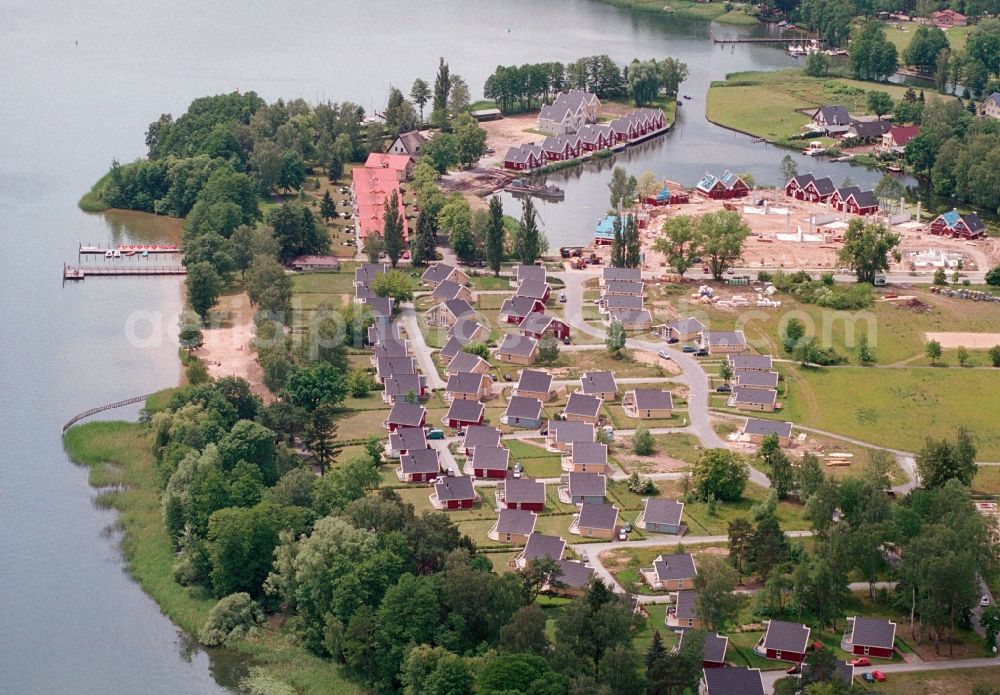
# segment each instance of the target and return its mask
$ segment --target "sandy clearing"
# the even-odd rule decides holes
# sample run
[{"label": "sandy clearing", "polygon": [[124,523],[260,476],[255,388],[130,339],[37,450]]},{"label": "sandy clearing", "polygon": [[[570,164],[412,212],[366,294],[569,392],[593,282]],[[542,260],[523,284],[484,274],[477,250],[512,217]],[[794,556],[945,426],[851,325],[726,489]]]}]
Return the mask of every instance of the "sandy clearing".
[{"label": "sandy clearing", "polygon": [[940,343],[942,348],[947,349],[962,347],[969,349],[988,349],[1000,344],[1000,333],[947,332],[925,332],[925,337],[927,341],[935,340]]},{"label": "sandy clearing", "polygon": [[256,360],[256,354],[253,348],[254,330],[253,317],[254,311],[245,292],[235,295],[224,297],[217,308],[216,315],[220,317],[216,324],[203,330],[204,345],[192,353],[203,361],[212,377],[237,376],[246,380],[250,385],[252,391],[268,404],[275,399],[263,383],[263,372]]}]

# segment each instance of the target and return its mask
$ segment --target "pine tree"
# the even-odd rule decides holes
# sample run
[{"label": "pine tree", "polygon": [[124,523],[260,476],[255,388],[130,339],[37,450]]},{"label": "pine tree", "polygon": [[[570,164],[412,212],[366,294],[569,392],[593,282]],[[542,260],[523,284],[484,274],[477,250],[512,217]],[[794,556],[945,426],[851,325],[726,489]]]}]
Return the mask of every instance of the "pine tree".
[{"label": "pine tree", "polygon": [[498,196],[493,196],[489,203],[490,223],[486,243],[486,256],[488,265],[498,278],[504,254],[504,239],[505,235],[502,202]]},{"label": "pine tree", "polygon": [[422,266],[434,261],[436,257],[436,238],[432,218],[426,211],[421,210],[417,219],[415,236],[411,248],[411,261],[414,266]]},{"label": "pine tree", "polygon": [[623,267],[632,268],[639,267],[641,260],[641,242],[638,230],[637,220],[634,214],[630,214],[626,221],[623,236],[624,245],[623,256]]},{"label": "pine tree", "polygon": [[327,222],[336,217],[336,206],[328,189],[322,199],[320,207],[320,214],[324,221]]},{"label": "pine tree", "polygon": [[537,224],[536,214],[532,198],[529,196],[524,200],[521,219],[519,223],[515,254],[521,263],[527,265],[534,264],[535,260],[540,256],[542,251],[541,234]]},{"label": "pine tree", "polygon": [[653,669],[655,665],[659,663],[666,655],[666,650],[663,644],[661,635],[659,630],[655,630],[653,635],[652,642],[645,655],[645,664],[648,671]]},{"label": "pine tree", "polygon": [[399,199],[397,191],[393,190],[389,199],[384,202],[383,235],[386,253],[390,260],[392,267],[396,266],[403,249],[403,219],[399,209]]},{"label": "pine tree", "polygon": [[625,251],[625,245],[622,221],[620,214],[616,214],[613,225],[613,236],[610,262],[612,267],[624,267]]},{"label": "pine tree", "polygon": [[340,155],[336,152],[334,152],[331,157],[327,170],[328,180],[333,183],[340,179],[343,174],[344,165]]}]

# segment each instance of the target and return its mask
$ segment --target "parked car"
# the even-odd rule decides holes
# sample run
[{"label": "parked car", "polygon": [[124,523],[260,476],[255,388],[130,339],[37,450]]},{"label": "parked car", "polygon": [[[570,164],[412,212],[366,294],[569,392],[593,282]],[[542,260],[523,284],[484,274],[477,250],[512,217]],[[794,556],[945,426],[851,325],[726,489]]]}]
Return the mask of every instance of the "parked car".
[{"label": "parked car", "polygon": [[563,337],[562,342],[563,344],[568,345],[571,343],[570,338],[568,335]]},{"label": "parked car", "polygon": [[620,528],[618,532],[618,540],[621,541],[627,541],[628,536],[624,529],[625,528]]},{"label": "parked car", "polygon": [[855,667],[866,667],[871,666],[870,658],[864,657],[858,657],[849,661],[850,664]]},{"label": "parked car", "polygon": [[431,428],[427,433],[427,440],[440,440],[445,438],[445,434],[443,430],[436,428]]},{"label": "parked car", "polygon": [[679,339],[675,337],[671,337],[668,341],[667,340],[668,344],[675,344],[679,342]]},{"label": "parked car", "polygon": [[703,348],[696,350],[695,355],[699,357],[704,357],[709,355],[708,350]]},{"label": "parked car", "polygon": [[562,303],[566,303],[567,301],[567,297],[565,293],[560,293],[559,296],[559,302]]},{"label": "parked car", "polygon": [[883,682],[886,680],[886,675],[882,672],[877,670],[869,673],[862,674],[862,678],[866,683]]},{"label": "parked car", "polygon": [[631,533],[632,529],[632,526],[630,522],[625,522],[623,525],[622,530],[626,533]]},{"label": "parked car", "polygon": [[516,462],[513,468],[512,477],[516,479],[520,479],[523,474],[523,467],[520,462]]},{"label": "parked car", "polygon": [[727,384],[722,384],[717,386],[715,390],[719,393],[730,393],[732,390],[731,386]]},{"label": "parked car", "polygon": [[690,345],[686,345],[681,349],[685,353],[692,353],[696,352],[697,348],[694,346]]},{"label": "parked car", "polygon": [[579,557],[581,561],[585,562],[585,563],[589,561],[589,557],[586,551],[582,549],[579,553]]},{"label": "parked car", "polygon": [[986,607],[990,605],[991,601],[990,596],[984,594],[981,598],[980,602],[980,606]]},{"label": "parked car", "polygon": [[659,357],[663,359],[668,361],[672,359],[670,355],[665,351],[660,351],[658,354]]},{"label": "parked car", "polygon": [[506,382],[512,382],[512,377],[511,373],[507,372],[506,371],[503,375],[503,380]]},{"label": "parked car", "polygon": [[786,674],[792,675],[799,674],[801,670],[799,665],[795,664],[785,670]]}]

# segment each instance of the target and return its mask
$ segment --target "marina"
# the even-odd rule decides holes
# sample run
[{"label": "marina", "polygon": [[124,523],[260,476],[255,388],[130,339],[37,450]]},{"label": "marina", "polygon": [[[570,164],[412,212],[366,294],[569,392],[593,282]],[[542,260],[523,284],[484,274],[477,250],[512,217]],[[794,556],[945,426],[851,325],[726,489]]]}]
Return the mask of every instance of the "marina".
[{"label": "marina", "polygon": [[179,253],[179,247],[175,244],[120,244],[116,246],[103,247],[99,245],[83,245],[81,241],[77,254],[84,255],[106,255],[110,252],[113,256],[117,250],[119,255],[127,255],[168,254]]},{"label": "marina", "polygon": [[148,276],[181,275],[186,274],[186,268],[182,265],[151,266],[141,265],[78,266],[77,266],[64,264],[63,273],[63,280],[82,280],[88,276]]}]

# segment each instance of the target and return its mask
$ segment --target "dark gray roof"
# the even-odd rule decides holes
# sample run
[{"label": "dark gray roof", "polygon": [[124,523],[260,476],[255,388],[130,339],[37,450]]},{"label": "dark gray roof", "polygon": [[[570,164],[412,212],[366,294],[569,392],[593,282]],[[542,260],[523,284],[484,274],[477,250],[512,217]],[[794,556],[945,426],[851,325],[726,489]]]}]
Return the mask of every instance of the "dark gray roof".
[{"label": "dark gray roof", "polygon": [[826,124],[846,125],[850,124],[852,120],[846,108],[838,105],[826,105],[819,108],[814,115],[821,115]]},{"label": "dark gray roof", "polygon": [[819,194],[823,196],[831,195],[837,188],[830,177],[824,177],[822,178],[817,178],[813,180],[813,184]]},{"label": "dark gray roof", "polygon": [[355,269],[354,282],[366,285],[368,285],[374,280],[377,275],[387,272],[388,268],[387,264],[374,263],[376,264],[367,263]]},{"label": "dark gray roof", "polygon": [[430,283],[440,283],[447,279],[452,272],[457,268],[447,263],[439,262],[431,265],[425,270],[421,277],[422,281]]},{"label": "dark gray roof", "polygon": [[848,618],[849,622],[853,621],[852,644],[859,645],[880,647],[889,649],[893,648],[896,628],[896,624],[888,620],[863,617]]},{"label": "dark gray roof", "polygon": [[770,434],[776,434],[780,437],[791,437],[792,423],[758,418],[747,418],[744,424],[743,430],[744,434],[748,434],[766,436]]},{"label": "dark gray roof", "polygon": [[763,646],[768,649],[805,654],[811,629],[801,624],[775,620],[770,620],[764,637]]},{"label": "dark gray roof", "polygon": [[547,535],[536,533],[532,533],[529,537],[521,556],[524,560],[532,560],[544,557],[549,557],[557,561],[561,559],[565,548],[566,542],[560,537]]},{"label": "dark gray roof", "polygon": [[601,464],[606,465],[608,458],[608,448],[606,444],[588,441],[579,441],[571,444],[571,457],[574,464]]},{"label": "dark gray roof", "polygon": [[416,374],[398,374],[383,380],[384,389],[387,395],[392,396],[405,396],[412,392],[419,395],[423,376]]},{"label": "dark gray roof", "polygon": [[706,345],[746,345],[745,337],[742,331],[705,331],[703,334],[703,339]]},{"label": "dark gray roof", "polygon": [[537,346],[538,341],[533,338],[514,334],[506,334],[498,350],[500,353],[516,355],[528,357],[533,353]]},{"label": "dark gray roof", "polygon": [[476,495],[473,484],[473,479],[469,476],[444,476],[436,478],[435,487],[435,491],[439,501],[475,499]]},{"label": "dark gray roof", "polygon": [[541,300],[525,296],[516,295],[505,300],[502,305],[500,312],[504,317],[508,315],[522,317],[526,316],[537,309]]},{"label": "dark gray roof", "polygon": [[378,322],[369,326],[367,333],[367,339],[370,344],[375,345],[388,341],[401,342],[401,338],[398,325],[394,323]]},{"label": "dark gray roof", "polygon": [[568,475],[568,490],[571,496],[604,496],[606,493],[606,484],[607,480],[605,475],[599,473],[585,472],[570,472]]},{"label": "dark gray roof", "polygon": [[582,142],[590,144],[596,144],[602,134],[606,140],[612,136],[611,128],[603,124],[586,124],[577,132]]},{"label": "dark gray roof", "polygon": [[499,533],[508,533],[524,535],[530,535],[533,531],[537,520],[537,516],[534,512],[518,509],[500,509],[496,526]]},{"label": "dark gray roof", "polygon": [[852,197],[857,205],[862,208],[874,207],[878,207],[878,201],[872,190],[863,190],[853,193]]},{"label": "dark gray roof", "polygon": [[549,373],[537,370],[525,369],[521,371],[517,387],[518,391],[524,391],[534,393],[547,393],[551,390],[552,377]]},{"label": "dark gray roof", "polygon": [[515,267],[515,277],[518,282],[525,280],[533,280],[543,282],[546,280],[546,271],[545,266],[520,264]]},{"label": "dark gray roof", "polygon": [[401,427],[389,434],[390,447],[397,451],[406,450],[427,449],[427,442],[424,427]]},{"label": "dark gray roof", "polygon": [[849,129],[853,131],[859,138],[879,138],[891,128],[891,122],[887,121],[875,120],[877,121],[854,121]]},{"label": "dark gray roof", "polygon": [[735,371],[735,382],[737,386],[759,386],[763,387],[776,388],[778,381],[778,373],[771,371],[749,370],[751,371]]},{"label": "dark gray roof", "polygon": [[488,363],[479,356],[468,352],[460,351],[450,361],[447,367],[447,371],[462,372],[472,372],[478,367]]},{"label": "dark gray roof", "polygon": [[450,359],[462,351],[463,348],[469,341],[457,336],[451,336],[439,352],[444,357]]},{"label": "dark gray roof", "polygon": [[452,402],[446,415],[446,420],[457,420],[463,422],[476,422],[480,420],[483,414],[484,408],[483,404],[478,401],[457,399]]},{"label": "dark gray roof", "polygon": [[645,502],[643,515],[646,525],[653,523],[671,525],[679,525],[681,521],[684,507],[684,503],[673,500],[654,498],[647,498]]},{"label": "dark gray roof", "polygon": [[499,446],[501,433],[499,429],[491,426],[471,425],[466,429],[462,444],[462,447],[466,449],[473,449],[479,446]]},{"label": "dark gray roof", "polygon": [[721,636],[716,633],[707,633],[704,638],[703,661],[707,661],[713,663],[724,663],[728,644],[728,637]]},{"label": "dark gray roof", "polygon": [[652,315],[648,310],[642,309],[618,308],[620,309],[608,309],[612,320],[616,320],[625,325],[631,325],[648,323],[652,323]]},{"label": "dark gray roof", "polygon": [[770,370],[772,367],[772,357],[769,355],[735,355],[731,354],[726,356],[734,371],[752,370]]},{"label": "dark gray roof", "polygon": [[975,212],[965,214],[961,215],[962,220],[964,221],[970,232],[977,232],[985,229],[985,225]]},{"label": "dark gray roof", "polygon": [[541,147],[536,145],[524,144],[526,145],[514,146],[509,147],[505,155],[504,160],[508,162],[521,163],[527,163],[532,156],[537,159],[541,156]]},{"label": "dark gray roof", "polygon": [[417,157],[420,153],[423,146],[427,142],[427,138],[417,131],[410,131],[399,134],[398,138],[406,152],[412,157]]},{"label": "dark gray roof", "polygon": [[509,451],[505,448],[501,446],[494,447],[482,446],[477,446],[474,450],[471,459],[472,466],[477,469],[492,470],[506,470],[509,462]]},{"label": "dark gray roof", "polygon": [[698,319],[693,316],[668,322],[666,325],[673,330],[677,332],[686,334],[691,333],[697,333],[705,330],[704,324]]},{"label": "dark gray roof", "polygon": [[536,397],[512,396],[509,401],[505,413],[506,417],[515,417],[523,419],[539,419],[541,416],[542,404]]},{"label": "dark gray roof", "polygon": [[632,281],[641,282],[641,269],[637,268],[621,268],[608,266],[602,269],[602,277],[605,282],[614,281]]},{"label": "dark gray roof", "polygon": [[704,678],[706,689],[706,695],[764,695],[765,691],[763,685],[760,670],[743,667],[704,668]]},{"label": "dark gray roof", "polygon": [[693,590],[684,590],[677,592],[675,608],[675,614],[678,619],[694,619],[698,618],[696,607],[698,592]]},{"label": "dark gray roof", "polygon": [[389,357],[383,356],[376,352],[376,370],[380,378],[384,379],[392,376],[406,374],[416,374],[417,372],[415,360],[409,356]]},{"label": "dark gray roof", "polygon": [[558,320],[556,318],[541,312],[531,312],[524,317],[518,327],[523,331],[540,334],[549,328],[551,323]]},{"label": "dark gray roof", "polygon": [[565,410],[566,414],[585,416],[597,416],[602,403],[601,399],[597,397],[587,395],[579,392],[575,392],[569,396]]},{"label": "dark gray roof", "polygon": [[673,409],[672,394],[668,391],[657,389],[635,389],[635,408],[642,410],[650,410]]},{"label": "dark gray roof", "polygon": [[542,482],[529,478],[514,478],[509,476],[501,483],[504,487],[504,498],[507,503],[544,503],[546,494],[545,491],[545,486]]},{"label": "dark gray roof", "polygon": [[582,562],[566,560],[559,561],[560,574],[556,578],[557,582],[567,587],[577,589],[586,588],[590,583],[594,575],[594,569]]},{"label": "dark gray roof", "polygon": [[792,181],[796,182],[801,189],[805,187],[816,179],[812,173],[807,174],[801,174],[793,177],[788,183],[791,183]]},{"label": "dark gray roof", "polygon": [[550,289],[548,284],[544,281],[528,279],[520,282],[515,292],[515,296],[523,296],[543,300],[545,299],[546,294]]},{"label": "dark gray roof", "polygon": [[431,295],[434,299],[447,300],[456,298],[462,290],[463,286],[451,280],[446,280],[439,283],[434,289]]},{"label": "dark gray roof", "polygon": [[420,426],[426,414],[425,408],[418,404],[410,403],[401,401],[393,404],[387,419],[387,423],[408,426]]},{"label": "dark gray roof", "polygon": [[401,467],[404,473],[436,473],[440,470],[439,465],[438,452],[434,449],[425,448],[421,449],[415,449],[401,457]]},{"label": "dark gray roof", "polygon": [[660,555],[654,560],[653,567],[659,581],[691,579],[695,577],[696,571],[693,556],[688,553],[681,553],[670,555]]},{"label": "dark gray roof", "polygon": [[577,525],[582,528],[587,528],[607,530],[612,530],[616,527],[619,511],[617,507],[611,504],[603,503],[586,502],[581,505]]},{"label": "dark gray roof", "polygon": [[595,429],[593,425],[588,423],[569,421],[551,421],[549,424],[550,431],[554,433],[555,441],[560,443],[591,442],[595,441]]},{"label": "dark gray roof", "polygon": [[609,296],[603,296],[601,300],[608,310],[617,310],[626,309],[641,310],[644,306],[644,299],[642,296],[628,295],[611,295]]},{"label": "dark gray roof", "polygon": [[561,134],[559,135],[546,137],[542,144],[543,151],[561,152],[565,148],[567,144],[574,148],[578,146],[580,139],[578,135],[574,134]]},{"label": "dark gray roof", "polygon": [[449,337],[453,337],[462,340],[464,344],[468,342],[479,332],[483,330],[483,326],[477,322],[474,318],[468,317],[464,317],[459,319],[449,328],[448,333]]},{"label": "dark gray roof", "polygon": [[471,394],[478,394],[480,388],[485,375],[474,372],[457,372],[448,377],[448,379],[445,390],[450,393]]},{"label": "dark gray roof", "polygon": [[732,396],[735,403],[741,403],[761,405],[768,405],[776,403],[776,391],[769,389],[765,389],[736,386],[732,391]]},{"label": "dark gray roof", "polygon": [[635,295],[642,295],[644,291],[643,282],[637,282],[621,280],[610,280],[605,282],[604,293],[611,293]]},{"label": "dark gray roof", "polygon": [[447,309],[457,318],[474,314],[475,310],[467,300],[463,299],[451,299],[444,302]]},{"label": "dark gray roof", "polygon": [[392,317],[393,300],[388,297],[369,297],[364,300],[365,307],[366,305],[376,317]]},{"label": "dark gray roof", "polygon": [[583,394],[608,393],[617,391],[617,384],[613,372],[609,371],[596,371],[584,373],[581,377],[581,385]]}]

